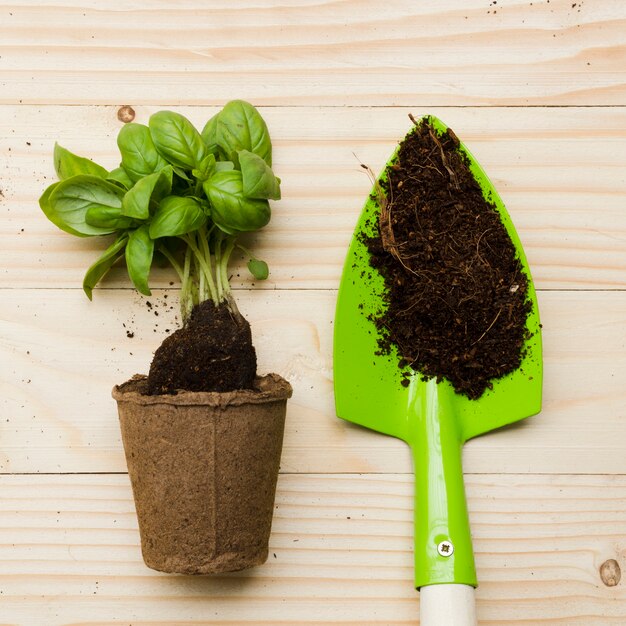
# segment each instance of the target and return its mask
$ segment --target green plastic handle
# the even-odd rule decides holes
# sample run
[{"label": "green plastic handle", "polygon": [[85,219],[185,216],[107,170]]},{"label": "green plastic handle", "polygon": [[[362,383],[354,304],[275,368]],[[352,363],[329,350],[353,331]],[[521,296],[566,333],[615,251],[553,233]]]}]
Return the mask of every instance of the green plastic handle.
[{"label": "green plastic handle", "polygon": [[419,375],[414,375],[411,381],[407,414],[409,436],[408,441],[412,450],[415,474],[415,527],[414,531],[415,579],[416,588],[434,584],[455,583],[477,586],[477,582],[464,486],[462,466],[462,454],[463,440],[462,429],[454,411],[454,402],[449,402],[450,394],[444,392],[434,379],[426,382],[419,380]]}]

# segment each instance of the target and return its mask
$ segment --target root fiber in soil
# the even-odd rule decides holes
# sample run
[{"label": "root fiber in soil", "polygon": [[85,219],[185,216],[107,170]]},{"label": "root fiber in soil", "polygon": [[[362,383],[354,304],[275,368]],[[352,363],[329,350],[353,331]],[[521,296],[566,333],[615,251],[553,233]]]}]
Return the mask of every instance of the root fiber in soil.
[{"label": "root fiber in soil", "polygon": [[365,238],[371,265],[383,275],[385,286],[385,307],[373,318],[379,330],[381,353],[391,353],[395,346],[400,357],[400,368],[409,365],[425,378],[447,379],[458,393],[477,400],[492,385],[492,381],[516,370],[521,363],[526,335],[526,319],[532,305],[527,297],[528,279],[494,204],[484,197],[481,188],[470,171],[468,158],[458,150],[458,140],[452,131],[438,135],[427,118],[420,121],[400,144],[395,163],[387,168],[375,197],[381,208],[375,236]]},{"label": "root fiber in soil", "polygon": [[167,337],[155,353],[148,376],[148,395],[173,394],[180,390],[225,392],[241,389],[252,389],[256,373],[256,353],[252,343],[250,324],[239,314],[233,312],[225,302],[216,307],[210,300],[195,306],[184,326]]}]

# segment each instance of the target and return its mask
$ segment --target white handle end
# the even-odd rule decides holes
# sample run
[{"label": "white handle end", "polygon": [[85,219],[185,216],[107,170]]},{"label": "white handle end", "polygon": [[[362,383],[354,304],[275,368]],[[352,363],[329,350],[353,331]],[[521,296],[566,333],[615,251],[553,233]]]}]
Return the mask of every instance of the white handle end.
[{"label": "white handle end", "polygon": [[475,607],[474,590],[472,586],[461,584],[435,584],[420,588],[420,626],[477,626]]}]

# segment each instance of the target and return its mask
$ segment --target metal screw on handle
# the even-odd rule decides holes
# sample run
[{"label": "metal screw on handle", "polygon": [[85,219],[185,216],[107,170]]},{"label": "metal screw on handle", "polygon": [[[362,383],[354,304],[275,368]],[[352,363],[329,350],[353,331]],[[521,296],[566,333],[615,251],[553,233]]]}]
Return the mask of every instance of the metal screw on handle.
[{"label": "metal screw on handle", "polygon": [[446,540],[439,543],[437,547],[438,554],[444,557],[450,557],[454,552],[454,546],[451,541]]}]

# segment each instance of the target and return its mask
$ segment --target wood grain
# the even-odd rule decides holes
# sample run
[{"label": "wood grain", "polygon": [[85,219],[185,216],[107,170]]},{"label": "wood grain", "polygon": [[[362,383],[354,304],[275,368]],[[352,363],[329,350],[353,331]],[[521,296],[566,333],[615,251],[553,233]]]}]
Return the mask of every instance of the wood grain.
[{"label": "wood grain", "polygon": [[482,0],[429,2],[322,1],[258,2],[247,0],[209,3],[189,0],[172,6],[156,0],[130,0],[122,6],[104,6],[95,0],[66,0],[61,3],[30,0],[0,4],[0,19],[4,25],[0,48],[0,103],[117,104],[216,104],[232,98],[235,94],[261,104],[386,105],[433,105],[626,104],[626,6],[619,0],[586,0],[576,3],[564,0],[501,0],[496,6]]},{"label": "wood grain", "polygon": [[[412,478],[405,475],[293,475],[280,477],[268,564],[250,571],[216,577],[167,576],[147,569],[142,562],[128,476],[4,476],[0,478],[0,606],[3,620],[23,626],[102,625],[281,624],[417,624],[419,595],[412,586]],[[608,558],[626,566],[626,478],[622,476],[467,476],[467,489],[480,585],[476,595],[480,625],[620,624],[626,609],[626,600],[620,587],[607,587],[600,581],[599,568]]]},{"label": "wood grain", "polygon": [[[414,114],[433,113],[443,118],[462,137],[492,178],[510,212],[525,247],[537,286],[541,289],[622,289],[626,287],[626,181],[623,165],[626,160],[626,108],[603,109],[585,108],[464,109],[413,109]],[[371,186],[358,160],[379,171],[398,142],[410,128],[406,108],[261,108],[270,126],[275,146],[275,168],[283,181],[283,200],[273,203],[273,221],[252,242],[253,249],[270,264],[271,278],[259,287],[269,289],[336,289],[352,229]],[[0,106],[0,208],[6,217],[0,221],[0,287],[80,287],[84,273],[104,247],[100,238],[77,239],[60,231],[44,218],[36,202],[45,187],[55,179],[52,160],[54,140],[113,169],[119,162],[115,140],[119,126],[115,107]],[[215,109],[210,107],[181,108],[200,128]],[[234,270],[236,286],[251,286],[252,280],[241,261]],[[107,286],[129,286],[123,267],[105,281]],[[153,272],[152,285],[165,287],[174,276],[166,270]],[[137,121],[145,122],[157,107],[137,107]]]},{"label": "wood grain", "polygon": [[[599,576],[603,565],[626,567],[626,271],[626,4],[620,0],[442,0],[435,2],[352,0],[177,0],[133,0],[105,5],[98,0],[0,0],[0,523],[0,626],[227,626],[417,624],[420,597],[412,588],[412,484],[410,455],[404,444],[336,419],[332,387],[332,322],[338,281],[351,232],[370,185],[358,161],[378,171],[410,125],[406,113],[439,115],[468,145],[499,189],[524,244],[539,292],[544,333],[544,410],[538,417],[468,443],[463,456],[479,578],[478,615],[481,626],[623,626],[626,622],[625,578],[610,588]],[[114,168],[118,106],[132,104],[141,123],[159,108],[177,109],[201,126],[217,107],[233,97],[259,104],[274,138],[276,170],[283,180],[283,201],[274,204],[271,226],[247,243],[271,265],[270,281],[252,286],[240,259],[233,272],[241,308],[253,324],[261,371],[279,371],[293,382],[269,563],[252,571],[213,578],[166,576],[144,568],[111,387],[137,371],[146,371],[153,350],[176,322],[177,291],[167,288],[172,276],[162,269],[153,273],[153,309],[129,289],[123,268],[116,268],[89,304],[80,290],[83,273],[101,250],[103,241],[76,239],[57,231],[40,213],[36,200],[53,178],[53,141]]]},{"label": "wood grain", "polygon": [[[110,389],[136,372],[146,372],[153,352],[166,333],[175,327],[176,292],[155,292],[149,309],[146,300],[126,290],[99,290],[91,304],[79,290],[8,290],[1,291],[0,313],[0,472],[100,472],[125,471],[115,405],[110,396]],[[465,471],[492,473],[626,473],[626,457],[622,451],[626,436],[626,292],[544,292],[540,294],[544,341],[544,410],[539,416],[468,443],[465,449]],[[411,472],[411,460],[404,443],[336,419],[333,402],[331,342],[335,299],[334,291],[240,291],[238,297],[242,311],[252,323],[261,372],[276,371],[291,380],[295,393],[289,404],[282,472]]]}]

